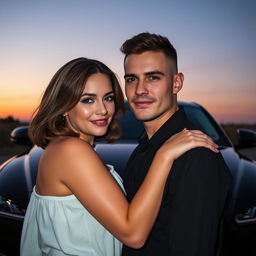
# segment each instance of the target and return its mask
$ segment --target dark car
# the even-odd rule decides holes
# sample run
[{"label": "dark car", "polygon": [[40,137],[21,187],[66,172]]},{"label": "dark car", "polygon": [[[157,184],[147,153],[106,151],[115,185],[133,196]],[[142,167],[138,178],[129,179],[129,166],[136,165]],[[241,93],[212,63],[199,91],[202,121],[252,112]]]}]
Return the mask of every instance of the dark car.
[{"label": "dark car", "polygon": [[[208,112],[201,106],[195,103],[178,102],[183,106],[187,116],[196,127],[210,136],[218,145],[226,163],[230,170],[233,177],[233,183],[230,192],[225,212],[226,217],[222,229],[222,239],[223,243],[220,255],[236,255],[241,249],[241,256],[246,252],[255,253],[249,255],[256,255],[256,250],[252,248],[256,243],[256,163],[241,155],[238,152],[222,129]],[[16,143],[31,145],[31,150],[24,154],[15,156],[4,163],[0,166],[0,255],[18,255],[19,242],[21,233],[22,224],[32,189],[35,183],[37,172],[38,162],[43,149],[32,145],[27,135],[28,127],[17,127],[11,134],[11,140]],[[104,142],[99,142],[95,144],[95,149],[102,158],[104,162],[114,165],[116,170],[122,175],[128,159],[131,153],[137,145],[137,139],[143,131],[143,126],[141,122],[135,119],[128,106],[126,112],[121,121],[122,133],[121,139],[111,145]],[[240,148],[253,146],[256,142],[256,133],[249,130],[239,130],[240,140]],[[243,242],[243,246],[237,246],[242,244]]]}]

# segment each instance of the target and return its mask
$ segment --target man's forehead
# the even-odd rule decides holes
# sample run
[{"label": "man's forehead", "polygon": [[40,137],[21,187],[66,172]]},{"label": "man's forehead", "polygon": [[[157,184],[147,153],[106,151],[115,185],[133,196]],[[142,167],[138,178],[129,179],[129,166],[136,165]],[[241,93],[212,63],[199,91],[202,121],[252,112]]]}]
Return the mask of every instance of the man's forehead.
[{"label": "man's forehead", "polygon": [[126,57],[125,62],[125,63],[133,61],[149,61],[159,59],[163,60],[166,59],[166,58],[163,52],[157,51],[145,51],[145,52],[138,54],[131,54]]},{"label": "man's forehead", "polygon": [[128,55],[124,63],[125,73],[135,73],[133,74],[140,73],[145,73],[152,72],[156,71],[165,72],[166,69],[170,69],[171,68],[170,63],[162,52],[157,52],[150,51],[140,54],[134,54]]}]

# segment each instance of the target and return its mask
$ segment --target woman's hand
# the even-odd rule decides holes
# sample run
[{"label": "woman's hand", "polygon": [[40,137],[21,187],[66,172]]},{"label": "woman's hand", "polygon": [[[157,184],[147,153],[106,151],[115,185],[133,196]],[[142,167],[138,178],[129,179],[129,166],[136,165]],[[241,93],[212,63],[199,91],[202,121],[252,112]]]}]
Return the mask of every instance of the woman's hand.
[{"label": "woman's hand", "polygon": [[218,147],[218,145],[214,143],[212,139],[201,131],[199,130],[188,130],[185,128],[184,130],[174,135],[167,140],[161,147],[158,151],[166,157],[171,157],[172,160],[175,160],[187,151],[194,148],[199,147],[204,147],[209,149],[215,152],[219,152]]}]

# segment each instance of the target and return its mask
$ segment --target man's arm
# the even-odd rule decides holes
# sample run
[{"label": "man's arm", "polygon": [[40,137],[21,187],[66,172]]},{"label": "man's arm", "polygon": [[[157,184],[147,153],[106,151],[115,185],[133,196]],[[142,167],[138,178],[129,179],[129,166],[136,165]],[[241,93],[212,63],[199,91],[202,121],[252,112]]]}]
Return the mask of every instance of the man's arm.
[{"label": "man's arm", "polygon": [[198,148],[190,151],[182,156],[177,163],[178,168],[177,172],[181,171],[183,175],[179,178],[180,183],[175,185],[174,197],[170,203],[170,220],[169,224],[170,236],[169,246],[170,250],[169,254],[173,256],[206,256],[215,255],[218,235],[219,235],[220,221],[230,183],[230,173],[221,155],[202,148]]}]

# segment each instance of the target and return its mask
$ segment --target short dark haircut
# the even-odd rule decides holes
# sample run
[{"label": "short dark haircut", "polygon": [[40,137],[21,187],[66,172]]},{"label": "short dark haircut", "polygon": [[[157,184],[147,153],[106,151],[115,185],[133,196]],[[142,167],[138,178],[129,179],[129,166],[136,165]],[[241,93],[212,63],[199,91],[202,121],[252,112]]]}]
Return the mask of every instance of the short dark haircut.
[{"label": "short dark haircut", "polygon": [[176,50],[170,42],[167,37],[155,34],[152,34],[148,32],[144,32],[134,36],[124,42],[120,49],[123,54],[124,52],[125,56],[125,60],[129,54],[140,54],[146,51],[156,51],[163,52],[165,56],[173,62],[175,70],[174,71],[176,74],[178,71],[177,58],[177,54]]},{"label": "short dark haircut", "polygon": [[119,83],[114,73],[104,64],[99,61],[82,57],[70,61],[60,68],[52,78],[44,93],[40,104],[36,111],[29,128],[29,135],[33,143],[43,148],[45,148],[52,139],[59,136],[68,136],[79,137],[79,134],[70,129],[66,122],[66,120],[63,116],[64,113],[72,109],[79,102],[88,78],[94,74],[100,73],[106,75],[110,80],[114,92],[115,112],[113,119],[109,127],[107,134],[100,138],[112,142],[120,137],[119,119],[124,110],[124,100],[122,91]]}]

